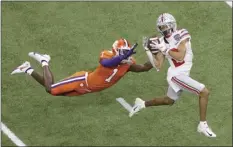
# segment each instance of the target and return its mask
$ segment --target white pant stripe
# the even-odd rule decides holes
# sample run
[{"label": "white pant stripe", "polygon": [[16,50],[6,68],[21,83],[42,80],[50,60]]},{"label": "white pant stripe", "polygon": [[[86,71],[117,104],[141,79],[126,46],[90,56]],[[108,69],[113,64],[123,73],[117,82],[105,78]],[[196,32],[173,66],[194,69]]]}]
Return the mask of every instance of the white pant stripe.
[{"label": "white pant stripe", "polygon": [[52,88],[59,85],[64,84],[75,81],[80,80],[85,80],[85,76],[81,77],[79,77],[71,79],[61,81],[61,82],[56,83],[50,86],[52,87]]}]

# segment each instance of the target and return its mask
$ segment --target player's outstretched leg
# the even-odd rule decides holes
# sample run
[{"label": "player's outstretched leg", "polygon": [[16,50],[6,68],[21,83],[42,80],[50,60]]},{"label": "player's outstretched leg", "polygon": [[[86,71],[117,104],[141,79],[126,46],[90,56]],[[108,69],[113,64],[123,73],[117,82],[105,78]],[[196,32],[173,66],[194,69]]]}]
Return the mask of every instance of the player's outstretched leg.
[{"label": "player's outstretched leg", "polygon": [[[50,56],[45,54],[45,55],[33,52],[30,52],[28,55],[37,61],[42,65],[43,69],[43,84],[45,87],[46,91],[50,93],[51,89],[51,86],[54,82],[54,78],[51,71],[50,72],[49,66]],[[33,78],[39,78],[39,74],[35,75],[34,75],[35,77]]]},{"label": "player's outstretched leg", "polygon": [[35,80],[43,86],[44,86],[44,81],[43,77],[36,72],[35,72],[33,68],[31,67],[30,62],[27,61],[25,62],[16,68],[11,74],[11,75],[21,73],[25,73],[32,76]]}]

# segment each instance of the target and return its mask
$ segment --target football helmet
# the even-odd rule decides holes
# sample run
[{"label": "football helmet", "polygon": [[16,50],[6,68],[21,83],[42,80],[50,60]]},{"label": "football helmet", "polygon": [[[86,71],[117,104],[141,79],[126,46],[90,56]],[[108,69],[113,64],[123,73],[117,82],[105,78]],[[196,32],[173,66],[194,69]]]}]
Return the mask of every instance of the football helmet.
[{"label": "football helmet", "polygon": [[129,43],[126,39],[122,38],[121,38],[117,40],[113,43],[112,48],[113,53],[118,56],[119,55],[125,55],[131,48],[130,44]]},{"label": "football helmet", "polygon": [[157,30],[165,37],[171,37],[169,36],[173,33],[172,32],[176,31],[177,27],[176,21],[174,17],[171,14],[167,13],[163,13],[158,17],[157,22]]}]

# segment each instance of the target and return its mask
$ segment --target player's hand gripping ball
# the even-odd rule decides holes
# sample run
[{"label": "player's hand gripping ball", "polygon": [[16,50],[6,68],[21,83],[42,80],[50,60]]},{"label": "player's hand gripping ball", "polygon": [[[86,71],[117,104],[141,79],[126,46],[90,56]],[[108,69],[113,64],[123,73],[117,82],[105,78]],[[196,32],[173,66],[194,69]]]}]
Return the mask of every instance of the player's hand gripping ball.
[{"label": "player's hand gripping ball", "polygon": [[147,44],[147,48],[154,54],[156,54],[160,51],[159,48],[158,49],[155,45],[156,43],[159,44],[160,42],[159,38],[156,36],[151,36],[153,37],[149,37],[147,41],[148,41]]},{"label": "player's hand gripping ball", "polygon": [[168,48],[169,48],[165,43],[163,39],[161,41],[160,39],[156,37],[157,38],[151,38],[149,39],[151,43],[149,44],[150,48],[151,51],[155,51],[156,52],[158,50],[164,54],[166,54]]}]

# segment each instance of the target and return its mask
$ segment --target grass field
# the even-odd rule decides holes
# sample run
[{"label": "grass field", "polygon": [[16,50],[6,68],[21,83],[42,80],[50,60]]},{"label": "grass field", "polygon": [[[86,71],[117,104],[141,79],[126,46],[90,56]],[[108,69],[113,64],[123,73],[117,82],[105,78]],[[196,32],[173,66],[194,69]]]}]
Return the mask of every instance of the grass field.
[{"label": "grass field", "polygon": [[[182,146],[199,145],[208,146],[212,145],[221,146],[232,146],[232,9],[223,2],[2,2],[2,116],[2,120],[26,145],[49,146],[57,145],[66,146],[71,145],[82,146],[114,146],[128,145],[135,146],[162,146]],[[41,72],[41,66],[27,56],[28,52],[33,51],[50,54],[52,58],[50,66],[57,81],[77,71],[93,69],[98,65],[98,57],[101,50],[111,48],[113,41],[120,37],[125,37],[133,43],[137,42],[141,44],[142,36],[154,34],[157,16],[165,11],[175,15],[179,27],[188,29],[192,37],[192,44],[194,55],[194,65],[191,73],[192,77],[206,84],[211,92],[208,109],[208,117],[209,124],[216,133],[218,138],[210,139],[196,132],[196,128],[199,121],[198,98],[194,95],[185,92],[173,107],[156,107],[147,109],[130,119],[127,112],[116,101],[116,97],[124,97],[128,102],[133,103],[136,97],[141,97],[146,100],[165,94],[167,86],[166,78],[167,62],[159,74],[154,69],[146,73],[130,73],[114,86],[101,92],[77,97],[53,97],[46,93],[44,89],[30,77],[23,74],[14,76],[9,75],[13,69],[26,60],[30,61],[34,68]],[[135,56],[138,63],[143,63],[148,60],[140,45]],[[2,145],[7,146],[12,145],[11,141],[2,134]]]}]

